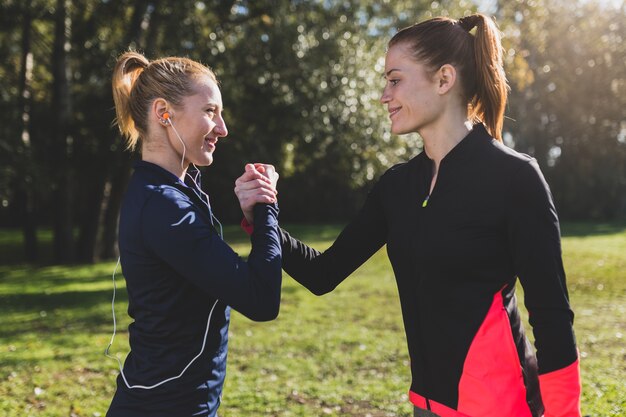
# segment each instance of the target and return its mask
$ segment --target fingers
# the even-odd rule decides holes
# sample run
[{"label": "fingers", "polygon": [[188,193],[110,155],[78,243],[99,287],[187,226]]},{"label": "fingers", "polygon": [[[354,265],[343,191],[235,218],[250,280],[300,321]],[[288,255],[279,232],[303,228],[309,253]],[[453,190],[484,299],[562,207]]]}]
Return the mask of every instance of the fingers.
[{"label": "fingers", "polygon": [[236,180],[236,184],[243,184],[247,182],[254,181],[261,181],[267,184],[271,184],[271,180],[258,171],[252,166],[252,168],[248,170],[248,165],[246,165],[246,171]]},{"label": "fingers", "polygon": [[265,187],[250,189],[244,189],[235,187],[235,192],[239,201],[242,211],[246,219],[250,224],[253,220],[253,209],[256,204],[261,203],[272,204],[276,202],[276,197],[275,190]]},{"label": "fingers", "polygon": [[276,189],[277,183],[280,175],[275,171],[275,167],[269,164],[255,163],[253,164],[246,164],[244,174],[239,177],[235,182],[236,186],[243,186],[243,184],[250,182],[250,183],[246,188],[259,186],[259,183],[253,181],[264,181],[272,186],[272,188]]},{"label": "fingers", "polygon": [[258,172],[259,172],[263,174],[267,177],[271,179],[273,175],[276,171],[274,166],[270,164],[256,163],[255,162],[254,167]]},{"label": "fingers", "polygon": [[274,188],[276,188],[279,177],[279,174],[275,171],[275,167],[270,164],[254,163],[254,167],[256,171],[261,173],[267,178],[268,178]]},{"label": "fingers", "polygon": [[277,192],[272,183],[268,183],[265,179],[256,179],[247,181],[241,180],[241,176],[235,183],[235,193],[259,189],[266,189],[271,191],[276,196]]},{"label": "fingers", "polygon": [[244,168],[244,172],[235,182],[235,186],[234,191],[239,201],[244,216],[249,223],[253,223],[253,210],[255,205],[260,203],[271,204],[277,202],[277,193],[276,186],[279,175],[275,172],[275,168],[271,165],[258,163],[253,164],[246,164]]},{"label": "fingers", "polygon": [[247,203],[246,206],[253,206],[259,203],[272,204],[276,202],[276,197],[268,194],[254,194],[247,199]]},{"label": "fingers", "polygon": [[251,189],[244,189],[235,187],[235,193],[240,202],[249,198],[257,196],[267,196],[275,200],[277,195],[277,193],[274,189],[266,187],[262,187]]}]

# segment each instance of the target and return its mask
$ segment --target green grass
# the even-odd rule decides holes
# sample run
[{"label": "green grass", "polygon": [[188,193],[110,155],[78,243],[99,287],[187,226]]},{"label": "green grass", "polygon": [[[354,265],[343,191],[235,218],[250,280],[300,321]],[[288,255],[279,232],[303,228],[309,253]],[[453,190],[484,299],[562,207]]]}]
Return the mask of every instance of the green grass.
[{"label": "green grass", "polygon": [[[410,379],[407,352],[395,282],[383,249],[332,293],[323,297],[315,297],[285,276],[280,317],[271,323],[254,323],[234,312],[231,322],[228,373],[220,416],[225,417],[272,416],[411,416],[411,408],[406,395]],[[101,354],[109,341],[112,325],[110,314],[111,276],[115,262],[92,265],[31,267],[19,263],[19,232],[0,231],[0,252],[15,254],[0,268],[0,416],[28,416],[104,416],[115,386],[116,363]],[[575,325],[582,358],[583,392],[583,414],[591,416],[624,416],[626,412],[626,225],[571,224],[564,227],[563,248],[571,300],[577,315]],[[320,248],[327,247],[340,229],[332,226],[288,227],[291,233]],[[116,307],[120,331],[112,349],[124,358],[128,350],[127,337],[126,294],[121,279]],[[225,229],[226,236],[240,254],[248,254],[247,240],[234,226]]]}]

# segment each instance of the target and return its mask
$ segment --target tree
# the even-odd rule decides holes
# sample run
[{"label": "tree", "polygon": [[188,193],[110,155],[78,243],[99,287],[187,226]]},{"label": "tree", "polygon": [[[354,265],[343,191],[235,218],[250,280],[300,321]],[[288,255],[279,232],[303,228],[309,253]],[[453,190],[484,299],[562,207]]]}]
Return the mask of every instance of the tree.
[{"label": "tree", "polygon": [[30,121],[31,103],[31,91],[33,68],[33,54],[31,50],[31,27],[32,23],[31,0],[22,3],[21,58],[19,77],[19,89],[20,95],[19,108],[21,112],[21,118],[22,126],[18,150],[19,160],[16,166],[18,173],[15,177],[17,181],[15,195],[16,205],[21,216],[20,222],[22,226],[26,261],[35,262],[38,258],[38,245],[36,231],[36,223],[34,210],[35,196],[33,172],[34,166],[32,158]]},{"label": "tree", "polygon": [[529,153],[537,158],[552,186],[558,210],[564,219],[617,219],[626,215],[626,128],[624,122],[626,115],[625,97],[626,77],[623,64],[626,60],[626,49],[623,45],[625,8],[609,11],[602,4],[589,1],[573,3],[559,0],[541,2],[518,2],[512,6],[508,2],[500,8],[506,21],[505,32],[511,42],[508,54],[513,76],[513,89],[510,102],[509,118],[505,126],[517,149]]},{"label": "tree", "polygon": [[[0,0],[0,58],[5,65],[0,68],[0,203],[0,225],[22,226],[29,254],[34,254],[36,225],[53,226],[57,262],[88,261],[115,257],[119,207],[135,155],[125,152],[122,138],[111,124],[114,114],[110,83],[115,58],[130,47],[145,52],[149,59],[170,55],[188,56],[212,66],[220,80],[230,135],[219,143],[214,164],[205,171],[205,190],[210,193],[216,214],[225,222],[237,222],[241,215],[232,189],[246,162],[261,161],[275,164],[282,176],[279,184],[282,221],[345,221],[359,208],[373,180],[393,164],[410,159],[422,149],[419,136],[391,136],[386,112],[379,101],[386,44],[397,29],[436,15],[459,17],[474,12],[477,4],[465,1],[245,0],[207,0],[173,3],[151,0],[90,1],[86,0]],[[515,2],[496,2],[494,12],[505,35],[506,65],[512,88],[505,125],[506,139],[519,150],[536,156],[551,184],[562,219],[612,219],[626,216],[626,139],[624,6],[608,11],[592,0],[572,4],[563,0],[519,0]]]},{"label": "tree", "polygon": [[74,175],[71,165],[74,139],[70,132],[70,122],[72,115],[70,88],[71,68],[68,64],[67,56],[71,49],[69,38],[71,27],[71,21],[68,15],[68,0],[57,0],[55,15],[55,28],[52,61],[52,72],[53,80],[51,109],[54,115],[51,131],[52,153],[56,166],[53,176],[54,180],[54,200],[55,204],[54,217],[54,255],[57,262],[66,263],[74,260],[73,215],[74,203],[73,205]]}]

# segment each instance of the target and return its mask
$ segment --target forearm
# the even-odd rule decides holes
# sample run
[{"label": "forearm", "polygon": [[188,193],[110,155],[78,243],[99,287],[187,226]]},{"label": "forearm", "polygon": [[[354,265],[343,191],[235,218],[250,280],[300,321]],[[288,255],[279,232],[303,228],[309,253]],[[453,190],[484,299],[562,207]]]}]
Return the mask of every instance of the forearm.
[{"label": "forearm", "polygon": [[280,229],[281,244],[282,252],[282,267],[291,277],[313,293],[317,295],[322,295],[333,290],[344,277],[338,276],[333,276],[333,270],[329,268],[329,261],[332,262],[333,260],[329,253],[323,258],[322,253],[292,237],[284,229]]},{"label": "forearm", "polygon": [[251,319],[259,321],[272,320],[278,315],[280,302],[282,278],[280,240],[277,217],[278,213],[278,205],[258,204],[254,209],[254,230],[251,236],[252,248],[247,263],[253,284],[248,295],[249,302],[246,306],[242,303],[238,310]]}]

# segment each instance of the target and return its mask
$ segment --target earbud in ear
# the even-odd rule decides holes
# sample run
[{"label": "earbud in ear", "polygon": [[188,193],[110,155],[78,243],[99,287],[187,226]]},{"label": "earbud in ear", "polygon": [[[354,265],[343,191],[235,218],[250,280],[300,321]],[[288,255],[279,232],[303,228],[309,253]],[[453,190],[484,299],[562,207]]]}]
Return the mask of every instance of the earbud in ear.
[{"label": "earbud in ear", "polygon": [[162,116],[161,117],[161,123],[166,124],[166,125],[171,123],[171,117],[169,113],[170,112],[164,112]]}]

